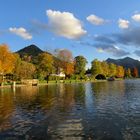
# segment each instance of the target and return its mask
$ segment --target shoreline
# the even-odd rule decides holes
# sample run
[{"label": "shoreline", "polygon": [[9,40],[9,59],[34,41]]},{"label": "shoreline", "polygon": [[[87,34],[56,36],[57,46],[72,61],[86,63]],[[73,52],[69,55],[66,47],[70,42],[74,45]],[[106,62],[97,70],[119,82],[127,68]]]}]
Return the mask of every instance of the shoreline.
[{"label": "shoreline", "polygon": [[[12,88],[21,87],[25,87],[29,86],[32,87],[30,86],[35,87],[40,86],[51,85],[62,84],[66,84],[81,83],[86,83],[90,82],[94,83],[101,82],[110,82],[107,80],[63,80],[59,81],[49,81],[48,83],[46,82],[39,82],[38,85],[34,86],[33,85],[21,84],[16,84],[15,86],[11,85],[6,85],[0,86],[0,89],[5,88]],[[116,79],[115,81],[126,80],[124,79]]]}]

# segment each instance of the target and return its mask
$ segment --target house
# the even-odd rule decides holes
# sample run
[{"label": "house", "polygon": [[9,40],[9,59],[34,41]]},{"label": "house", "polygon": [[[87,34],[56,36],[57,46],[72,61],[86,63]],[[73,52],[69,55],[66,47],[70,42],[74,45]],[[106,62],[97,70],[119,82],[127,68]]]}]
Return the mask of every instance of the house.
[{"label": "house", "polygon": [[56,76],[60,77],[65,78],[66,75],[62,72],[61,72],[57,74],[51,74],[51,76]]}]

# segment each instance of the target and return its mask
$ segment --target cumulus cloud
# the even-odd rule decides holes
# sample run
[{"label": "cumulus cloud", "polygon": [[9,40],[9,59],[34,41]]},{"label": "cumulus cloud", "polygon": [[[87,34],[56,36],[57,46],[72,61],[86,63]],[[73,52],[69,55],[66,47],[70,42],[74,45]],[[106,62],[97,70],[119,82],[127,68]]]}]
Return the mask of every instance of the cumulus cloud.
[{"label": "cumulus cloud", "polygon": [[120,19],[119,18],[118,23],[119,28],[126,29],[129,27],[129,23],[130,23],[128,20]]},{"label": "cumulus cloud", "polygon": [[87,31],[83,29],[83,27],[81,21],[76,18],[72,13],[66,12],[55,11],[51,10],[47,10],[46,13],[46,14],[48,17],[48,25],[47,25],[49,30],[57,35],[65,37],[69,39],[75,39],[79,38],[87,33]]},{"label": "cumulus cloud", "polygon": [[14,28],[16,27],[12,28],[13,27],[10,28],[9,29],[10,32],[19,36],[27,40],[28,40],[32,39],[32,35],[29,33],[28,33],[26,29],[22,27],[18,28]]},{"label": "cumulus cloud", "polygon": [[140,22],[140,13],[136,13],[138,14],[134,14],[132,17],[133,20],[137,22]]},{"label": "cumulus cloud", "polygon": [[90,15],[86,18],[88,22],[89,21],[91,24],[98,25],[102,25],[107,21],[105,20],[104,19],[93,14],[91,15]]}]

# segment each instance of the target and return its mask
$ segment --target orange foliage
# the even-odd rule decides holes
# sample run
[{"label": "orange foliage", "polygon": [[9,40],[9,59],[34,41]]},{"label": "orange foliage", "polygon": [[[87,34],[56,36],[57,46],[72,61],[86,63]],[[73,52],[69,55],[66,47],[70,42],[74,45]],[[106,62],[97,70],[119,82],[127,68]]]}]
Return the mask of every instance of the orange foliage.
[{"label": "orange foliage", "polygon": [[133,68],[132,72],[132,76],[136,78],[137,76],[138,78],[138,70],[135,66],[135,68]]},{"label": "orange foliage", "polygon": [[0,47],[0,73],[2,74],[11,73],[13,71],[14,67],[15,58],[13,54],[9,51],[9,47],[7,45],[3,44],[1,44]]},{"label": "orange foliage", "polygon": [[121,78],[125,77],[124,76],[125,71],[124,70],[123,66],[117,66],[116,77]]},{"label": "orange foliage", "polygon": [[74,72],[74,64],[72,63],[66,63],[66,67],[65,71],[66,75],[72,75]]},{"label": "orange foliage", "polygon": [[73,57],[71,51],[65,49],[63,50],[59,50],[57,56],[58,60],[57,61],[57,66],[58,66],[63,69],[63,70],[67,77],[68,76],[69,76],[73,74],[74,72],[74,66]]}]

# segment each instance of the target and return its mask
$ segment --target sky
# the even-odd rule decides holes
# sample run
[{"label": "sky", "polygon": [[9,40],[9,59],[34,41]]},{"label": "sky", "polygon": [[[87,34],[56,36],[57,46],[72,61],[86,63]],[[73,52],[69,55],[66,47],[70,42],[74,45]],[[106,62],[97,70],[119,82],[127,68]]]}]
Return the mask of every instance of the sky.
[{"label": "sky", "polygon": [[8,45],[13,53],[14,52],[29,45],[34,44],[43,50],[51,52],[56,49],[67,49],[72,51],[74,57],[78,55],[82,55],[88,60],[89,64],[92,60],[96,58],[100,60],[105,60],[108,58],[112,58],[116,59],[120,58],[129,57],[140,60],[140,2],[137,0],[71,0],[7,0],[0,0],[0,44],[4,43]]}]

